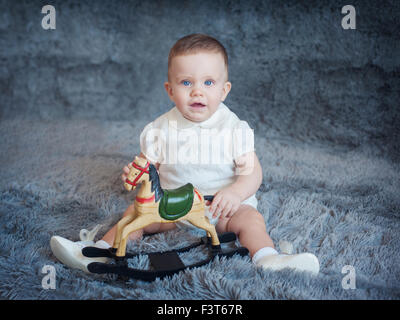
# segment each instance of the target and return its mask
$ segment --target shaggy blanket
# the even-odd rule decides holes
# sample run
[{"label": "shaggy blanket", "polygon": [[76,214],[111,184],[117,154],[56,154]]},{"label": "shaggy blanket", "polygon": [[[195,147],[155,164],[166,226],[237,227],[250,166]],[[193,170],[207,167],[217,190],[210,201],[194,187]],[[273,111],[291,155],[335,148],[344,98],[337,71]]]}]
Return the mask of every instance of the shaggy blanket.
[{"label": "shaggy blanket", "polygon": [[[51,235],[59,235],[75,241],[79,239],[79,231],[83,228],[89,229],[100,223],[104,225],[98,235],[98,239],[120,218],[123,211],[132,200],[134,194],[124,191],[120,178],[121,168],[140,150],[136,138],[146,122],[120,122],[60,121],[56,122],[2,121],[0,129],[1,143],[0,244],[0,297],[11,299],[239,299],[398,299],[400,295],[400,271],[398,266],[400,245],[399,201],[398,192],[400,185],[399,166],[374,155],[371,147],[343,150],[333,147],[309,144],[256,135],[257,149],[264,172],[264,181],[258,193],[259,209],[264,216],[269,233],[276,244],[283,240],[290,241],[295,252],[312,252],[319,258],[321,270],[318,276],[284,270],[279,272],[265,271],[254,266],[249,259],[236,256],[230,259],[217,259],[208,265],[180,273],[172,277],[150,283],[133,280],[116,282],[113,276],[87,274],[64,267],[51,253],[49,242]],[[200,231],[173,230],[144,238],[141,242],[129,244],[129,249],[146,251],[176,248],[194,241],[205,234]],[[41,271],[46,264],[56,268],[56,290],[43,289],[42,280],[45,275]],[[354,267],[356,289],[343,289],[342,282],[348,271],[342,274],[342,268],[347,265]],[[204,253],[199,249],[194,249],[181,256],[185,263],[197,262]],[[133,267],[148,268],[149,264],[145,256],[130,262]]]}]

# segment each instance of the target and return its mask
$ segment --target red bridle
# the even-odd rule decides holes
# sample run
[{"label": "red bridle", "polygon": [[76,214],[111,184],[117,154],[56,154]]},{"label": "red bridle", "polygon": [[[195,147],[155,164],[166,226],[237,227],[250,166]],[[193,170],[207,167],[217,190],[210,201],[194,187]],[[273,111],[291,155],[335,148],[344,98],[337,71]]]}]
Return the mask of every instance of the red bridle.
[{"label": "red bridle", "polygon": [[150,174],[148,169],[151,163],[147,162],[145,167],[144,168],[137,165],[136,163],[132,162],[132,166],[137,169],[141,171],[138,175],[133,182],[126,178],[125,182],[135,187],[137,186],[136,184],[137,182],[144,173]]}]

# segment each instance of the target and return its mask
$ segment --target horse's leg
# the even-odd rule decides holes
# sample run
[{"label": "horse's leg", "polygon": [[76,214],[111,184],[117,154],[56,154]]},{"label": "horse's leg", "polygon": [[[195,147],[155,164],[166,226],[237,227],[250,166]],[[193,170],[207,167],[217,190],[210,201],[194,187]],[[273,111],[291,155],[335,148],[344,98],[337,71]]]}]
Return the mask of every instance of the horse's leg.
[{"label": "horse's leg", "polygon": [[204,230],[207,232],[207,236],[211,236],[213,246],[217,246],[220,245],[220,244],[216,230],[214,225],[213,225],[208,221],[204,215],[203,211],[192,211],[187,217],[187,221],[189,222],[195,226]]},{"label": "horse's leg", "polygon": [[124,257],[126,254],[126,247],[128,238],[130,233],[134,232],[134,231],[142,229],[151,224],[156,222],[160,222],[159,217],[158,219],[156,214],[147,213],[147,214],[140,215],[134,220],[123,228],[123,229],[120,242],[116,254],[117,257]]},{"label": "horse's leg", "polygon": [[134,207],[132,208],[132,212],[130,212],[117,223],[117,228],[115,237],[113,245],[113,248],[116,249],[118,248],[121,240],[121,237],[124,227],[133,221],[136,217],[136,213]]}]

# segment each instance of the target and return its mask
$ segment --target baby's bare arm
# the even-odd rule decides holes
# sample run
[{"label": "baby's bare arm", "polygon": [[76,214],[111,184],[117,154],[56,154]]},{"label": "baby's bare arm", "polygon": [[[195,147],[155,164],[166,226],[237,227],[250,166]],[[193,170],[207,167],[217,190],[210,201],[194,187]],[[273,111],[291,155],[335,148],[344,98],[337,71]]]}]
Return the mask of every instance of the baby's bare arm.
[{"label": "baby's bare arm", "polygon": [[230,187],[240,196],[240,200],[243,201],[255,194],[261,185],[263,176],[262,175],[262,170],[261,165],[255,152],[251,152],[243,155],[235,160],[236,166],[236,174],[238,175],[236,181]]},{"label": "baby's bare arm", "polygon": [[235,160],[237,178],[235,182],[229,186],[219,191],[215,194],[209,210],[213,215],[214,218],[220,214],[224,217],[230,217],[237,211],[242,201],[243,201],[256,193],[262,182],[262,169],[255,152],[250,152],[240,157]]}]

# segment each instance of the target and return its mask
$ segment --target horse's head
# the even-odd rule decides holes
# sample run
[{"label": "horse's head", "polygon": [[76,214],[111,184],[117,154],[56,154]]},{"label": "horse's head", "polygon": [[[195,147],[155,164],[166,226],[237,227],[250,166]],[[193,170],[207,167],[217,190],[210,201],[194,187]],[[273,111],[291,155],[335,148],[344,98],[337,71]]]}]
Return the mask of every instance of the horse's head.
[{"label": "horse's head", "polygon": [[124,186],[126,190],[130,191],[135,189],[137,185],[144,181],[149,179],[149,169],[150,163],[145,159],[135,156],[135,157],[134,161],[130,164],[128,166],[130,170],[126,180],[125,181]]}]

